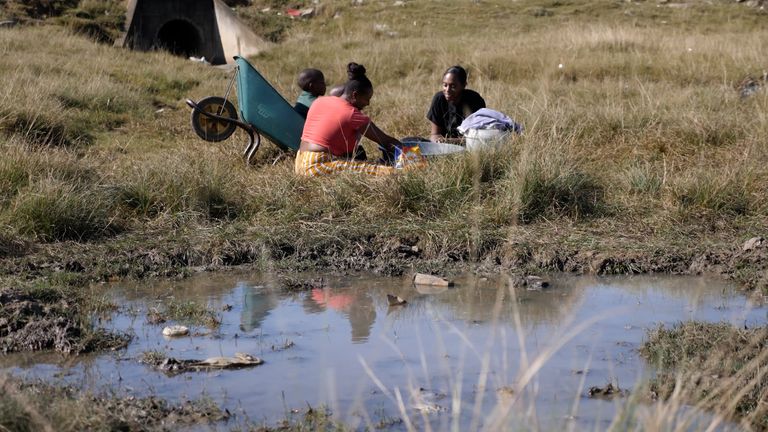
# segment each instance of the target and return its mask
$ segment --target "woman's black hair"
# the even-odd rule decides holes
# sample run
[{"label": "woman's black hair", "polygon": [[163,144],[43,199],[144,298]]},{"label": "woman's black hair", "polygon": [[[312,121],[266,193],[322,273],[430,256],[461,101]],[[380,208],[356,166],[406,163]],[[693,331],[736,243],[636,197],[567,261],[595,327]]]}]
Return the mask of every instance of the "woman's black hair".
[{"label": "woman's black hair", "polygon": [[365,66],[352,62],[347,65],[348,82],[345,84],[344,93],[351,94],[355,91],[359,93],[366,92],[373,89],[373,85],[366,75],[366,71]]},{"label": "woman's black hair", "polygon": [[450,74],[454,75],[463,86],[466,86],[467,82],[467,72],[462,66],[456,65],[449,68],[444,72],[443,76]]}]

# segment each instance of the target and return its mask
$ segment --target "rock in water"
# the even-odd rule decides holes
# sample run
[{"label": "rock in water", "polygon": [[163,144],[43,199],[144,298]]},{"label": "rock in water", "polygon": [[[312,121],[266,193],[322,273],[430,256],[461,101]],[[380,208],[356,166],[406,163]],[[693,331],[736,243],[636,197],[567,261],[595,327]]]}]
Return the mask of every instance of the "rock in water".
[{"label": "rock in water", "polygon": [[446,286],[451,286],[452,282],[446,279],[437,276],[419,273],[416,273],[413,280],[414,284],[421,285]]},{"label": "rock in water", "polygon": [[521,288],[525,287],[528,291],[538,291],[549,287],[550,283],[545,279],[541,277],[533,275],[529,275],[527,276],[517,276],[510,278],[511,283],[513,287],[517,288]]},{"label": "rock in water", "polygon": [[398,296],[387,294],[387,298],[389,306],[398,306],[407,304],[406,300]]},{"label": "rock in water", "polygon": [[164,328],[162,332],[164,336],[173,337],[184,336],[190,333],[187,327],[180,325],[174,325],[170,326]]},{"label": "rock in water", "polygon": [[549,282],[540,277],[531,275],[526,277],[526,290],[541,290],[545,288],[549,287]]}]

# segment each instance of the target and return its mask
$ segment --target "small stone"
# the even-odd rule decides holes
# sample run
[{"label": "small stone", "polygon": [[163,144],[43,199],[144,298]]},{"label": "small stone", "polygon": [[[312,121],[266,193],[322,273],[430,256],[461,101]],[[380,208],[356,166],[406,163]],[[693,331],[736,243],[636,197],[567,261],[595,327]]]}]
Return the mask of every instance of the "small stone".
[{"label": "small stone", "polygon": [[747,251],[759,248],[766,246],[766,243],[765,238],[761,237],[754,237],[745,242],[742,248],[743,251]]},{"label": "small stone", "polygon": [[162,332],[163,336],[172,337],[184,336],[189,334],[189,330],[187,327],[180,325],[169,326],[164,328]]},{"label": "small stone", "polygon": [[439,401],[445,398],[445,394],[434,392],[421,388],[412,395],[411,407],[416,410],[428,414],[441,412],[446,410],[445,407],[437,403]]},{"label": "small stone", "polygon": [[762,83],[757,79],[751,76],[748,76],[743,79],[736,85],[736,89],[738,92],[741,99],[747,98],[755,94],[761,89]]},{"label": "small stone", "polygon": [[525,278],[525,285],[527,290],[532,291],[537,291],[549,287],[549,282],[538,276],[531,275]]},{"label": "small stone", "polygon": [[387,294],[387,298],[389,306],[399,306],[407,304],[407,301],[401,297],[390,294]]},{"label": "small stone", "polygon": [[588,392],[588,396],[591,398],[612,399],[618,397],[623,397],[628,395],[628,391],[621,389],[617,386],[615,386],[611,383],[610,383],[603,387],[594,386],[589,388]]},{"label": "small stone", "polygon": [[437,276],[419,273],[416,273],[413,279],[413,283],[417,285],[423,285],[446,286],[451,286],[453,283],[447,279]]}]

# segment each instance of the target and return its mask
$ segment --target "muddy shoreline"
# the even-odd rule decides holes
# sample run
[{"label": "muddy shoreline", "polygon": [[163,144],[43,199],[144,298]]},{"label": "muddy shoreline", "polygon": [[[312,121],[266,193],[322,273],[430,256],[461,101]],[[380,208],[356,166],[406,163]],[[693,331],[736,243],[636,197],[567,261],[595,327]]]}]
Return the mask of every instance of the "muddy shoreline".
[{"label": "muddy shoreline", "polygon": [[0,376],[0,427],[4,430],[110,430],[133,431],[167,431],[176,430],[180,427],[226,421],[230,418],[230,413],[219,408],[209,400],[188,400],[178,404],[172,404],[156,397],[146,397],[120,396],[113,394],[95,394],[81,391],[73,387],[52,385],[38,380],[22,380]]},{"label": "muddy shoreline", "polygon": [[201,271],[226,271],[230,269],[266,269],[288,274],[299,271],[319,271],[340,274],[365,271],[387,276],[399,276],[412,271],[451,275],[458,272],[496,273],[503,272],[532,274],[550,272],[603,275],[622,275],[651,273],[685,275],[713,275],[736,281],[747,291],[765,292],[768,287],[768,242],[744,250],[744,240],[721,241],[710,244],[692,244],[677,246],[642,245],[634,248],[609,243],[590,248],[573,243],[567,238],[545,242],[489,243],[481,251],[453,248],[440,250],[424,247],[418,238],[375,236],[368,235],[340,240],[333,243],[318,243],[316,247],[304,247],[286,242],[257,240],[188,239],[184,240],[133,237],[120,241],[100,243],[65,242],[27,246],[23,253],[8,254],[0,260],[0,275],[28,280],[39,278],[64,280],[69,285],[118,279],[177,278]]},{"label": "muddy shoreline", "polygon": [[768,242],[725,242],[695,245],[691,243],[676,247],[660,247],[650,244],[632,249],[616,242],[605,242],[591,248],[565,237],[536,241],[533,235],[515,242],[486,241],[481,250],[455,247],[437,248],[414,235],[400,237],[366,234],[327,241],[305,237],[291,243],[281,236],[250,240],[224,240],[220,238],[134,235],[99,243],[64,242],[27,245],[0,260],[0,300],[3,304],[3,313],[0,317],[0,348],[5,352],[36,350],[51,350],[75,354],[106,349],[117,349],[128,342],[125,336],[109,334],[96,328],[91,318],[101,305],[96,298],[100,295],[98,288],[86,295],[82,288],[96,283],[124,279],[183,278],[198,272],[220,272],[232,270],[268,271],[288,277],[302,271],[338,274],[369,272],[385,276],[398,277],[415,272],[430,273],[448,277],[463,272],[491,275],[501,273],[532,275],[554,272],[600,275],[623,275],[647,273],[682,275],[713,275],[737,282],[743,290],[757,296],[764,295],[768,282]]}]

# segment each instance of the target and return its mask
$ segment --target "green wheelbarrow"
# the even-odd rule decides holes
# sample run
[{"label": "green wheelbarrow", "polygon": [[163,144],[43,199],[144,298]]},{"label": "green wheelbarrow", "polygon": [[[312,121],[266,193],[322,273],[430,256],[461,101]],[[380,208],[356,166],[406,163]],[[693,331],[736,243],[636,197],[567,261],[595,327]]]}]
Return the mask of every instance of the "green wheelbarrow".
[{"label": "green wheelbarrow", "polygon": [[[211,142],[219,142],[228,139],[239,126],[248,134],[249,140],[243,155],[245,161],[252,164],[254,156],[260,145],[262,134],[284,151],[296,152],[299,147],[305,120],[246,59],[236,56],[236,72],[228,87],[224,97],[214,96],[206,97],[197,102],[187,99],[186,103],[192,108],[191,123],[194,131],[202,139]],[[237,96],[239,111],[235,107],[233,103],[228,99],[232,85],[237,80]]]}]

